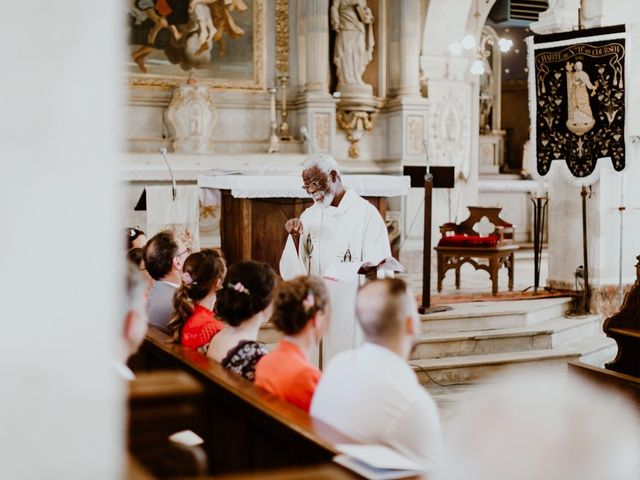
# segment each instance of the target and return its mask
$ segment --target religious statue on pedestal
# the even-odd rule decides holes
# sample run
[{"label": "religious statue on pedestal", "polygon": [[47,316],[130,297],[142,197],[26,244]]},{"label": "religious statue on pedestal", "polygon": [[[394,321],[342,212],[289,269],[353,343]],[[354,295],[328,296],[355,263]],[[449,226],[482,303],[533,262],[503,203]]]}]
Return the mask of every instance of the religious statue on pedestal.
[{"label": "religious statue on pedestal", "polygon": [[373,58],[374,39],[373,28],[373,15],[365,0],[333,0],[331,8],[331,26],[337,32],[334,53],[334,62],[337,68],[337,74],[339,82],[339,90],[341,85],[363,85],[362,76],[367,66]]}]

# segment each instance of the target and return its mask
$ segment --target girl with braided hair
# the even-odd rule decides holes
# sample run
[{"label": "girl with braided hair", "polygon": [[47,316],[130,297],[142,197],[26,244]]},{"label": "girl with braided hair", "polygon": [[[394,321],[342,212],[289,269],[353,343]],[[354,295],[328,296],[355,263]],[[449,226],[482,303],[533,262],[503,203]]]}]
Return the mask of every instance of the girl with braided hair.
[{"label": "girl with braided hair", "polygon": [[217,333],[223,329],[224,325],[213,313],[213,308],[218,290],[220,289],[226,274],[226,264],[221,253],[212,249],[205,249],[191,254],[184,262],[181,285],[177,288],[174,297],[174,312],[168,325],[173,341],[203,353],[207,351],[210,341]]}]

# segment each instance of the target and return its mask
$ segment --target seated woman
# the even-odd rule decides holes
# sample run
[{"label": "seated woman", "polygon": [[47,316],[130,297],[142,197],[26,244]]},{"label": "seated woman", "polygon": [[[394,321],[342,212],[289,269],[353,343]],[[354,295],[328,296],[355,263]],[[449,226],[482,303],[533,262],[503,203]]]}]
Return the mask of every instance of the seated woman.
[{"label": "seated woman", "polygon": [[241,261],[231,266],[227,275],[224,288],[219,292],[215,308],[216,312],[223,320],[227,322],[227,326],[212,340],[207,355],[216,361],[220,362],[222,366],[235,372],[248,380],[253,381],[254,377],[255,365],[267,352],[261,344],[257,342],[258,333],[260,326],[267,322],[271,313],[272,292],[276,282],[276,275],[272,268],[265,263],[252,261]]},{"label": "seated woman", "polygon": [[213,315],[213,306],[216,300],[216,293],[220,289],[226,273],[226,264],[220,252],[212,249],[204,249],[190,255],[185,261],[183,266],[182,283],[176,290],[174,294],[174,312],[168,326],[174,342],[178,343],[205,354],[213,336],[223,329],[224,324]]},{"label": "seated woman", "polygon": [[134,248],[140,248],[144,247],[147,242],[147,238],[143,230],[136,226],[137,227],[126,227],[125,231],[127,250],[128,251]]},{"label": "seated woman", "polygon": [[256,368],[255,383],[271,393],[308,412],[313,394],[322,373],[309,362],[309,355],[327,330],[330,318],[330,309],[328,293],[324,283],[318,278],[301,276],[280,284],[277,288],[274,297],[272,321],[279,330],[283,332],[284,336],[274,351],[260,360]]}]

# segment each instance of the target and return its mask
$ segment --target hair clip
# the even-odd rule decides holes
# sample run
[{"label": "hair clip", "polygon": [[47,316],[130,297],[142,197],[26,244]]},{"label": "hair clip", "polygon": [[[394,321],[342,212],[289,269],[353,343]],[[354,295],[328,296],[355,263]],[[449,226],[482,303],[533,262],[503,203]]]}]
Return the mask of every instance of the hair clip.
[{"label": "hair clip", "polygon": [[136,234],[136,230],[134,228],[130,228],[129,231],[129,235],[130,237],[134,237]]},{"label": "hair clip", "polygon": [[305,313],[307,313],[312,310],[315,306],[315,298],[312,291],[310,290],[309,290],[305,299],[303,299],[302,304],[305,311]]},{"label": "hair clip", "polygon": [[182,275],[182,279],[183,283],[185,286],[189,286],[193,284],[195,284],[192,277],[189,272],[183,272]]},{"label": "hair clip", "polygon": [[250,291],[240,282],[238,282],[234,284],[228,284],[227,286],[240,293],[243,293],[249,295]]}]

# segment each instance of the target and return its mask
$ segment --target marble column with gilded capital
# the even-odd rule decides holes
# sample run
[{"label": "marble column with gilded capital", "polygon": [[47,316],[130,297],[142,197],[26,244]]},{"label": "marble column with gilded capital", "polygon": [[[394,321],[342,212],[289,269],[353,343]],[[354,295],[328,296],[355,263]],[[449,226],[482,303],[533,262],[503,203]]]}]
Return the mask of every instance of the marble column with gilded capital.
[{"label": "marble column with gilded capital", "polygon": [[298,55],[297,55],[300,86],[298,96],[295,102],[295,108],[297,112],[297,127],[306,126],[319,152],[328,153],[333,153],[335,148],[336,120],[336,101],[329,91],[329,0],[298,0],[289,13],[297,16],[298,26],[295,39],[298,43]]}]

